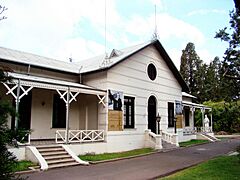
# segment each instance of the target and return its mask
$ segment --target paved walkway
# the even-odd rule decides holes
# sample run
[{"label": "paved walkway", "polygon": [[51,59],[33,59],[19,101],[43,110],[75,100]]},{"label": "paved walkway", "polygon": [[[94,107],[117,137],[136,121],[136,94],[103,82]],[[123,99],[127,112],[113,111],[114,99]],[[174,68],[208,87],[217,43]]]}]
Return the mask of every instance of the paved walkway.
[{"label": "paved walkway", "polygon": [[94,165],[86,166],[76,166],[72,167],[55,169],[44,172],[37,172],[32,174],[28,174],[30,180],[58,180],[62,179],[67,180],[109,180],[140,180],[153,179],[160,176],[182,169],[199,163],[220,155],[225,154],[229,152],[234,150],[240,143],[240,138],[225,140],[218,142],[206,144],[185,148],[163,153],[158,153],[145,156],[117,161],[98,164]]}]

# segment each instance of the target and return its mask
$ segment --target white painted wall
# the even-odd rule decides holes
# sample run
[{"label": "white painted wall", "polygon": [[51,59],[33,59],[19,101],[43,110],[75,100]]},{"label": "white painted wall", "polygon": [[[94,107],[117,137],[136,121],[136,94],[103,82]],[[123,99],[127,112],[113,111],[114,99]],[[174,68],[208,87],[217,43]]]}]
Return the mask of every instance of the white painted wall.
[{"label": "white painted wall", "polygon": [[[31,123],[31,127],[32,131],[31,136],[32,139],[42,139],[55,138],[55,131],[61,128],[52,128],[52,117],[53,99],[53,95],[58,92],[44,89],[40,89],[34,88],[32,91],[32,100]],[[98,105],[97,96],[81,94],[77,97],[77,101],[72,101],[70,108],[69,116],[70,120],[70,129],[78,130],[79,129],[85,129],[86,111],[86,105],[88,108],[88,129],[97,129],[97,111]],[[64,130],[66,129],[62,128]]]},{"label": "white painted wall", "polygon": [[[162,116],[161,125],[162,129],[166,131],[168,123],[167,116],[168,116],[167,107],[167,102],[175,102],[175,100],[182,100],[182,91],[181,87],[171,71],[156,49],[152,46],[147,48],[132,56],[128,59],[120,63],[112,68],[108,70],[107,77],[107,88],[116,90],[123,91],[124,95],[135,96],[135,126],[137,132],[143,132],[147,129],[148,119],[147,108],[148,102],[148,98],[153,94],[157,99],[157,111]],[[157,70],[157,77],[154,81],[150,80],[147,74],[147,68],[150,63],[152,63],[156,66]]]},{"label": "white painted wall", "polygon": [[25,160],[25,149],[26,151],[25,147],[21,147],[17,148],[8,148],[8,151],[14,154],[16,157],[18,161]]},{"label": "white painted wall", "polygon": [[[83,84],[84,84],[100,89],[105,90],[108,88],[107,85],[107,72],[105,71],[101,71],[103,72],[99,72],[91,74],[85,75],[81,78],[83,78]],[[108,113],[108,109],[106,108],[101,104],[99,104],[98,107],[98,128],[99,130],[103,130],[107,131],[108,123],[108,119],[107,115]],[[107,106],[107,96],[104,100],[104,101]]]},{"label": "white painted wall", "polygon": [[[107,147],[102,148],[107,152],[113,152],[130,150],[144,147],[145,140],[144,137],[144,133],[148,126],[148,114],[147,110],[148,102],[148,98],[153,94],[157,100],[157,111],[162,116],[161,124],[161,128],[166,131],[168,127],[168,102],[173,102],[174,104],[176,100],[182,101],[182,88],[167,65],[154,46],[150,46],[113,67],[105,72],[100,72],[84,76],[84,83],[97,88],[121,91],[126,95],[135,97],[135,129],[124,129],[124,131],[107,132]],[[153,81],[148,77],[147,68],[150,63],[154,64],[157,69],[157,78]],[[102,123],[102,127],[107,127],[107,117],[105,111],[99,118],[99,122]]]}]

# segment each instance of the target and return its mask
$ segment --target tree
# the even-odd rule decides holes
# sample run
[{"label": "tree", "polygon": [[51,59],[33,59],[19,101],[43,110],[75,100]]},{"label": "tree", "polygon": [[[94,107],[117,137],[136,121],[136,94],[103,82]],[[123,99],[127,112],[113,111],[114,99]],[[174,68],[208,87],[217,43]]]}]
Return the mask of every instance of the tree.
[{"label": "tree", "polygon": [[238,1],[235,1],[235,10],[231,11],[230,14],[230,19],[229,24],[230,22],[230,26],[229,28],[225,27],[225,28],[219,30],[216,34],[215,38],[218,38],[228,43],[229,45],[224,54],[224,59],[222,69],[222,74],[223,78],[226,78],[225,82],[229,82],[229,88],[231,85],[231,93],[228,94],[228,99],[234,100],[235,99],[239,99],[240,97],[240,45],[240,11]]},{"label": "tree", "polygon": [[193,43],[189,42],[186,46],[186,47],[182,52],[180,69],[180,73],[185,81],[189,87],[190,93],[193,95],[198,97],[201,102],[202,100],[201,94],[204,84],[203,84],[205,77],[206,65],[203,64],[203,62],[197,54],[195,49],[195,45]]},{"label": "tree", "polygon": [[[12,138],[11,134],[13,134],[7,125],[7,120],[9,116],[10,115],[14,115],[15,111],[8,102],[0,98],[0,163],[0,179],[18,179],[18,177],[15,177],[14,173],[13,172],[13,167],[16,166],[16,158],[12,153],[8,151],[7,146],[7,144],[11,144],[12,142]],[[2,69],[0,69],[0,82],[5,82],[10,79],[7,77]]]},{"label": "tree", "polygon": [[183,78],[189,87],[190,91],[190,93],[192,93],[194,81],[194,68],[195,70],[194,62],[198,60],[199,58],[195,50],[195,45],[193,43],[189,42],[184,50],[182,50],[181,63],[180,68],[180,72]]},{"label": "tree", "polygon": [[0,21],[7,18],[7,17],[2,15],[4,12],[5,11],[8,9],[4,6],[1,6],[0,4]]},{"label": "tree", "polygon": [[214,101],[218,101],[222,99],[221,93],[220,90],[220,84],[221,80],[220,79],[220,75],[221,63],[219,57],[215,57],[213,61],[212,60],[206,70],[206,76],[204,84],[205,84],[205,97],[204,101],[208,101],[210,100]]},{"label": "tree", "polygon": [[[8,151],[7,146],[8,144],[12,144],[13,134],[16,135],[16,133],[9,129],[7,125],[7,122],[9,115],[15,116],[15,111],[8,102],[4,101],[1,97],[1,93],[0,96],[0,178],[1,180],[18,179],[23,179],[18,176],[15,175],[13,171],[14,166],[16,166],[17,162],[16,158],[12,153]],[[4,69],[0,67],[0,83],[5,82],[10,80],[12,79],[5,75]],[[4,16],[2,16],[2,13],[8,9],[4,6],[0,6],[0,21],[7,18]]]}]

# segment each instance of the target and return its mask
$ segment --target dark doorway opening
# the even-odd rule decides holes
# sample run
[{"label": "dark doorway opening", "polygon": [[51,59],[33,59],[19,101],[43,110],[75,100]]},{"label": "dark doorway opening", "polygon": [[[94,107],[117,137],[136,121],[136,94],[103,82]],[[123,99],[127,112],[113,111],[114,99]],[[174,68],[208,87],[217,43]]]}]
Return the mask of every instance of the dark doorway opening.
[{"label": "dark doorway opening", "polygon": [[32,93],[30,92],[29,91],[28,95],[23,96],[21,100],[20,99],[19,108],[19,128],[26,130],[30,130],[31,122],[31,113],[32,97]]},{"label": "dark doorway opening", "polygon": [[152,130],[151,131],[151,132],[156,133],[156,98],[154,96],[150,96],[148,100],[148,129]]},{"label": "dark doorway opening", "polygon": [[[29,91],[28,95],[24,95],[21,99],[19,104],[18,117],[19,115],[18,125],[18,129],[26,130],[30,130],[31,124],[31,113],[32,97],[32,93],[30,92]],[[15,125],[15,117],[12,117],[11,128],[12,129],[14,129]],[[16,107],[15,100],[13,103],[13,107]]]}]

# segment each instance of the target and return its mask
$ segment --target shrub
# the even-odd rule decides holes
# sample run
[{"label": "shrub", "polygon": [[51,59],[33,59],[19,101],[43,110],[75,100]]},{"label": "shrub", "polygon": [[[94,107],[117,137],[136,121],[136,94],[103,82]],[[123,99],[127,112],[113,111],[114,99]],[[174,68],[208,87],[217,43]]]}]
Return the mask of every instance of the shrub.
[{"label": "shrub", "polygon": [[239,132],[240,132],[240,101],[238,101],[227,103],[223,101],[221,102],[213,102],[209,101],[204,103],[206,105],[212,107],[213,121],[214,132],[215,131],[224,131],[232,133]]}]

